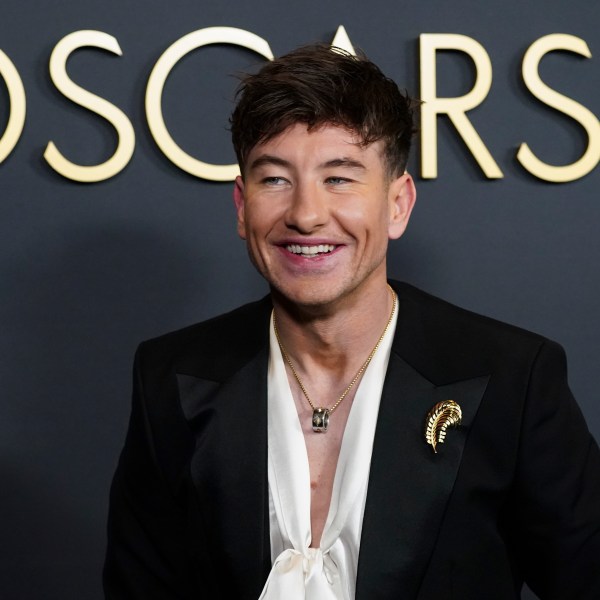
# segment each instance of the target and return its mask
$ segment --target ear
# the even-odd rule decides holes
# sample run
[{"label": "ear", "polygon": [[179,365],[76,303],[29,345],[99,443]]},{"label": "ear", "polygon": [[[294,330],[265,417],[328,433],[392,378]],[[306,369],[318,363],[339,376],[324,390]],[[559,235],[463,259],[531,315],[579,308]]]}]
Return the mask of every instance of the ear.
[{"label": "ear", "polygon": [[397,239],[403,234],[406,228],[414,205],[416,200],[416,189],[412,177],[406,172],[391,182],[388,191],[388,199],[390,211],[390,216],[388,228],[388,235],[389,239]]},{"label": "ear", "polygon": [[237,230],[238,234],[242,239],[246,239],[245,224],[245,186],[242,177],[238,175],[235,180],[234,184],[233,197],[237,215]]}]

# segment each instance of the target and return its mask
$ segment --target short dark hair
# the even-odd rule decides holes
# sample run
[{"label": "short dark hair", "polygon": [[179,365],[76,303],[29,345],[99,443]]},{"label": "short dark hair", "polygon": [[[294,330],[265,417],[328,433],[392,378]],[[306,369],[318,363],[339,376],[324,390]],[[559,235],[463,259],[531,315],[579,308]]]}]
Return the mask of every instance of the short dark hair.
[{"label": "short dark hair", "polygon": [[301,47],[265,65],[256,73],[243,76],[236,95],[237,105],[230,120],[233,145],[243,174],[248,155],[253,147],[271,139],[296,123],[305,123],[309,130],[328,124],[341,126],[357,134],[362,145],[368,145],[379,140],[383,141],[387,171],[390,176],[398,176],[405,171],[413,135],[415,131],[413,116],[418,103],[399,90],[398,86],[361,52],[357,57],[343,50],[320,44]]}]

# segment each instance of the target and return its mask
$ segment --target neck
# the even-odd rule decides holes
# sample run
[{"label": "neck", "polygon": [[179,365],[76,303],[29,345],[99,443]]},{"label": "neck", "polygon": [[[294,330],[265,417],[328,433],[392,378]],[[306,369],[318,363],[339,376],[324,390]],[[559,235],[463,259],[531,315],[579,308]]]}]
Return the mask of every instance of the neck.
[{"label": "neck", "polygon": [[348,373],[356,370],[369,354],[384,330],[391,314],[393,303],[393,296],[385,280],[362,294],[351,294],[336,301],[334,306],[300,307],[273,293],[273,303],[281,342],[299,371],[306,373],[318,369],[325,369],[335,376],[346,377]]}]

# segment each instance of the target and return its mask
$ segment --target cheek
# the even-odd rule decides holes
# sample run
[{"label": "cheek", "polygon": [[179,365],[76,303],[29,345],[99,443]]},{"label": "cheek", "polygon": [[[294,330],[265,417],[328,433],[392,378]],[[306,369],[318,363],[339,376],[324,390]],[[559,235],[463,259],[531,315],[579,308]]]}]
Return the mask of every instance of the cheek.
[{"label": "cheek", "polygon": [[390,219],[389,209],[386,203],[379,202],[375,203],[363,199],[362,201],[346,205],[337,211],[339,221],[344,227],[358,235],[376,236],[382,231],[386,232],[384,237],[387,237],[387,230]]},{"label": "cheek", "polygon": [[272,208],[266,203],[255,202],[246,205],[245,220],[245,227],[244,227],[246,239],[251,239],[256,243],[260,243],[260,240],[266,236],[273,228],[277,222],[277,218]]}]

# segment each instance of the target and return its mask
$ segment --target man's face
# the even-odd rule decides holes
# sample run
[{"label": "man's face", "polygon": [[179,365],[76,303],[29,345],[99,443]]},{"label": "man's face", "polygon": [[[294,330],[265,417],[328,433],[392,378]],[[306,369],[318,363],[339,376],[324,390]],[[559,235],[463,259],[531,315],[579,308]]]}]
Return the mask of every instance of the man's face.
[{"label": "man's face", "polygon": [[243,180],[238,176],[233,193],[237,211],[239,235],[246,240],[251,259],[259,271],[274,289],[297,305],[308,306],[328,305],[349,295],[374,290],[386,282],[386,254],[388,239],[397,238],[404,232],[415,198],[414,184],[408,173],[392,180],[386,172],[381,141],[362,148],[355,134],[339,126],[327,125],[309,132],[304,124],[296,124],[274,138],[253,148],[248,156]]}]

